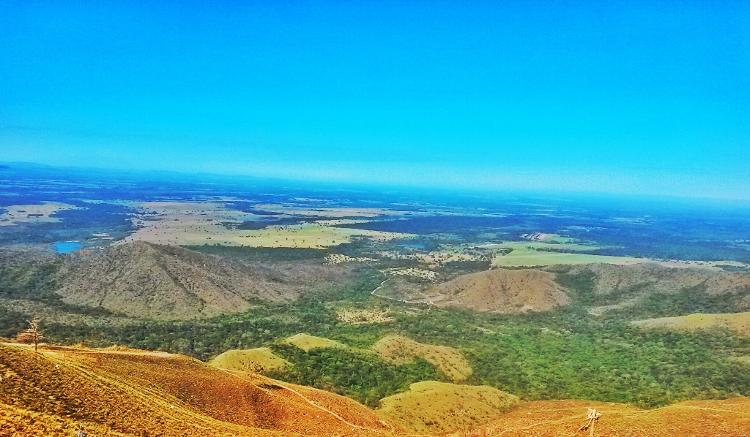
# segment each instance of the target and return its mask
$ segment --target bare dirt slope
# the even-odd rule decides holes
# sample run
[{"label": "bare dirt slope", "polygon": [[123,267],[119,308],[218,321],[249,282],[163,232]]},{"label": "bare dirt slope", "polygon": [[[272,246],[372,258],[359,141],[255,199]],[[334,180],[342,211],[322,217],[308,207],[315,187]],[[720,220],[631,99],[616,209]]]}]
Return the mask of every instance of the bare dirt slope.
[{"label": "bare dirt slope", "polygon": [[535,269],[497,269],[463,275],[425,290],[424,300],[438,306],[451,306],[467,308],[472,310],[479,311],[502,313],[518,313],[546,311],[569,303],[569,298],[564,288],[555,282],[555,274]]},{"label": "bare dirt slope", "polygon": [[651,410],[642,410],[628,405],[577,400],[539,401],[524,403],[487,425],[477,427],[473,431],[455,434],[457,436],[525,436],[548,437],[577,436],[588,435],[588,431],[584,432],[579,431],[580,426],[585,423],[587,408],[592,407],[603,413],[594,428],[594,436],[645,436],[658,437],[691,436],[709,437],[713,436],[737,437],[750,435],[750,397],[724,400],[689,401]]},{"label": "bare dirt slope", "polygon": [[63,266],[58,273],[60,287],[57,291],[67,303],[104,308],[127,316],[161,319],[183,319],[213,316],[247,310],[254,301],[279,302],[293,300],[311,286],[340,278],[343,274],[341,267],[310,264],[301,262],[290,268],[286,266],[234,261],[174,246],[165,246],[142,242],[134,242],[110,247],[99,251],[84,251],[77,255],[67,257]]},{"label": "bare dirt slope", "polygon": [[82,426],[92,434],[107,432],[139,435],[146,431],[151,435],[374,435],[390,434],[389,429],[372,411],[350,399],[322,391],[294,385],[243,372],[238,373],[217,369],[199,361],[178,355],[127,350],[99,350],[79,348],[45,348],[35,354],[31,348],[6,344],[0,346],[0,403],[3,407],[0,416],[0,429],[11,430],[21,435],[71,435],[75,427]]}]

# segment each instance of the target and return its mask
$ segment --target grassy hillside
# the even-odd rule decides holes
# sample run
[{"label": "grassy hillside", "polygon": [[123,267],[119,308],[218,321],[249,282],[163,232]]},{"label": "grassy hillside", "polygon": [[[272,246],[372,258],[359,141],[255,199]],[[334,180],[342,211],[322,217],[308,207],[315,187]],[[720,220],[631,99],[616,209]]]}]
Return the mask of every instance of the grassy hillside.
[{"label": "grassy hillside", "polygon": [[[544,436],[573,435],[584,420],[587,407],[595,407],[604,414],[597,424],[597,435],[691,435],[698,429],[703,436],[745,436],[750,430],[750,399],[740,398],[718,401],[691,401],[647,411],[622,404],[572,400],[518,402],[517,398],[490,387],[452,384],[430,381],[413,384],[402,393],[385,398],[375,412],[349,399],[326,392],[242,372],[220,370],[184,356],[122,348],[99,349],[43,346],[38,354],[24,346],[2,343],[0,347],[0,429],[5,433],[34,436],[70,435],[81,428],[91,435],[206,435],[226,436],[233,435],[346,435],[371,436],[421,432],[432,434],[450,430],[462,430],[471,435],[534,435]],[[340,349],[323,349],[316,352],[344,352]],[[284,346],[304,354],[294,346]]]},{"label": "grassy hillside", "polygon": [[461,430],[468,431],[497,417],[520,402],[517,397],[488,386],[471,386],[432,381],[426,381],[412,384],[407,391],[382,399],[376,413],[388,422],[409,433],[430,434]]},{"label": "grassy hillside", "polygon": [[683,316],[646,319],[632,322],[633,325],[646,329],[660,329],[680,331],[689,331],[717,329],[727,329],[746,336],[750,335],[750,312],[745,312],[741,313],[713,314],[691,314]]},{"label": "grassy hillside", "polygon": [[395,335],[389,335],[379,340],[372,348],[380,357],[398,364],[408,363],[420,358],[433,365],[454,382],[461,382],[466,380],[472,373],[471,365],[460,351],[452,347],[419,343],[407,337]]},{"label": "grassy hillside", "polygon": [[[212,435],[287,435],[297,433],[308,435],[326,435],[352,433],[371,435],[384,433],[388,428],[368,409],[350,399],[253,375],[223,371],[183,356],[131,350],[100,350],[77,348],[44,348],[36,354],[30,348],[0,344],[0,374],[4,375],[0,388],[0,402],[14,407],[13,412],[0,414],[0,420],[14,421],[12,426],[36,429],[38,425],[23,426],[38,414],[55,429],[66,429],[81,424],[90,431],[104,430],[139,435],[145,432],[163,435],[201,435],[210,430]],[[0,428],[7,429],[10,425],[0,423]]]},{"label": "grassy hillside", "polygon": [[313,349],[340,348],[346,347],[344,344],[327,338],[319,337],[303,333],[298,333],[283,340],[284,343],[289,344],[301,349],[306,352],[308,352]]},{"label": "grassy hillside", "polygon": [[208,364],[221,369],[260,373],[279,370],[290,364],[287,361],[276,355],[267,347],[250,349],[237,349],[229,350],[212,359]]}]

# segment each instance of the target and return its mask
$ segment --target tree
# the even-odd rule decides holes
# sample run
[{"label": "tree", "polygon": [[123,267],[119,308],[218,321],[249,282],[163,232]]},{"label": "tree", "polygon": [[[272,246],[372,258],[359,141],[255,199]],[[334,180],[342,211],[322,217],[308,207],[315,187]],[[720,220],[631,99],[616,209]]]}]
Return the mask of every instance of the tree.
[{"label": "tree", "polygon": [[29,327],[22,331],[17,334],[16,340],[24,343],[33,342],[35,352],[38,351],[38,343],[45,338],[44,337],[40,327],[39,322],[37,318],[34,318],[28,322]]}]

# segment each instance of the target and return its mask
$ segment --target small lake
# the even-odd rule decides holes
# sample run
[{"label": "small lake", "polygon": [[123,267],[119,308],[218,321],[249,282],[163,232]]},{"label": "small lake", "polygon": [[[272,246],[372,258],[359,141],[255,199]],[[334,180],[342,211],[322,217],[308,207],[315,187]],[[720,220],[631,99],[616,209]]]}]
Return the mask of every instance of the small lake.
[{"label": "small lake", "polygon": [[57,241],[53,245],[55,252],[60,253],[68,253],[76,251],[81,248],[81,243],[77,241]]}]

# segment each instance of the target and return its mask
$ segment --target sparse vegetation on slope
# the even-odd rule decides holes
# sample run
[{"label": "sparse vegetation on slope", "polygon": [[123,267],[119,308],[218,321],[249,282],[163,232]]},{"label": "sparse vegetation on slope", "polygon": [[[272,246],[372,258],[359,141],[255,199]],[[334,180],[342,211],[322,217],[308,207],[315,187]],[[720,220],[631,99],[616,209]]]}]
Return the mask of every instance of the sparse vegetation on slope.
[{"label": "sparse vegetation on slope", "polygon": [[569,303],[569,299],[564,288],[555,282],[555,276],[550,273],[533,269],[521,269],[517,270],[497,269],[463,275],[433,287],[424,292],[423,301],[440,306],[453,306],[466,308],[477,311],[487,311],[501,313],[519,313],[541,311],[546,311]]}]

